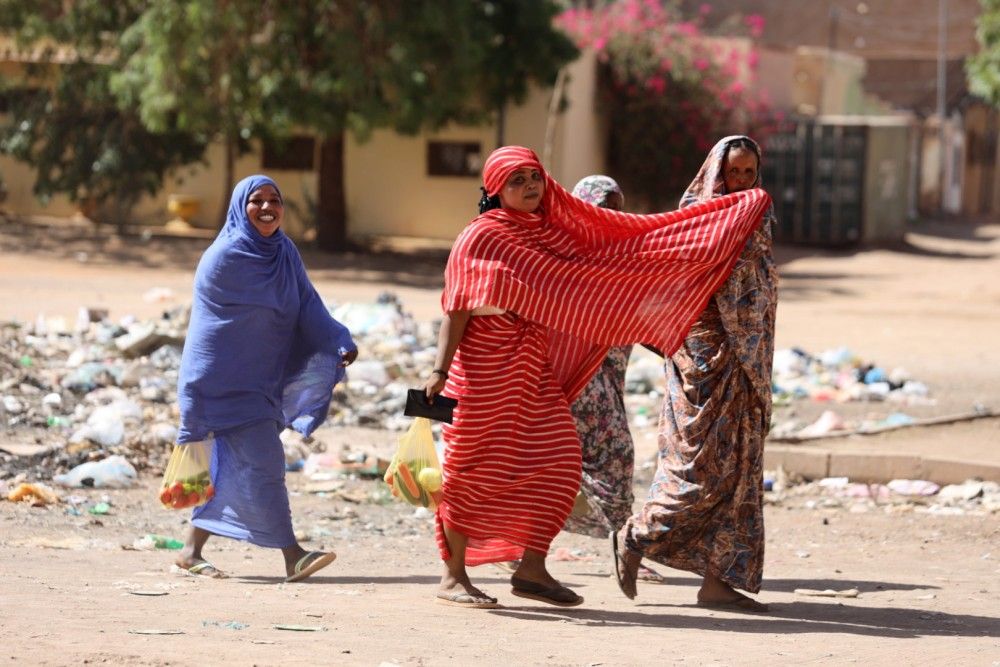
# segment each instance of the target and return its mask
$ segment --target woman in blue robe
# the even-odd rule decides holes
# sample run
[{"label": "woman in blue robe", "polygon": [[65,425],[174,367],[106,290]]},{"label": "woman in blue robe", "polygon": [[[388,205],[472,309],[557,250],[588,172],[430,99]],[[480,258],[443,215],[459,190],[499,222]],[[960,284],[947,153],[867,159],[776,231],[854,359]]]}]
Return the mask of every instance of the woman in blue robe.
[{"label": "woman in blue robe", "polygon": [[190,323],[182,357],[178,387],[181,422],[178,443],[183,444],[214,440],[210,472],[216,495],[194,510],[191,529],[176,564],[189,572],[214,577],[226,576],[202,557],[202,549],[211,534],[282,550],[287,581],[302,580],[334,561],[335,553],[306,552],[294,537],[285,477],[284,456],[279,434],[286,425],[308,435],[326,418],[333,388],[358,353],[348,329],[333,319],[309,280],[297,248],[282,230],[283,200],[275,181],[259,174],[241,180],[234,189],[223,229],[201,258],[196,273]]}]

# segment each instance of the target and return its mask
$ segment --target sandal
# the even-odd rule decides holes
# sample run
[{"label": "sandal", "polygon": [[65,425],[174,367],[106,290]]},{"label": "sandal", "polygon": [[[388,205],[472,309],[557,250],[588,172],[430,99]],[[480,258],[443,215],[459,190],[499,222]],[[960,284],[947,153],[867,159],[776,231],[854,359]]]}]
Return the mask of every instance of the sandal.
[{"label": "sandal", "polygon": [[551,587],[516,577],[511,577],[512,594],[519,597],[531,599],[562,607],[574,607],[584,603],[584,598],[565,586],[559,585]]},{"label": "sandal", "polygon": [[189,575],[200,576],[217,579],[224,579],[229,577],[212,564],[206,560],[201,560],[188,567],[180,565],[174,564],[175,571]]},{"label": "sandal", "polygon": [[629,581],[626,587],[625,574],[623,572],[624,560],[619,551],[618,532],[612,531],[609,535],[612,550],[614,574],[620,589],[625,596],[629,599],[635,599],[637,594],[634,577]]},{"label": "sandal", "polygon": [[486,595],[477,595],[462,591],[451,593],[441,591],[436,594],[435,602],[439,604],[478,609],[490,609],[501,608],[497,599]]},{"label": "sandal", "polygon": [[331,552],[326,553],[317,551],[310,551],[297,561],[293,569],[293,574],[286,577],[285,582],[290,583],[303,580],[330,564],[336,559],[336,554]]}]

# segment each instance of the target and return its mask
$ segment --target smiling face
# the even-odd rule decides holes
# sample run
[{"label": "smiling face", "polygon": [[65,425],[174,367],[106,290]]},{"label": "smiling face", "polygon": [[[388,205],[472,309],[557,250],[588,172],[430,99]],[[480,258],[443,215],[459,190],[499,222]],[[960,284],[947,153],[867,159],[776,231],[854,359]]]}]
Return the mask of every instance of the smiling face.
[{"label": "smiling face", "polygon": [[262,236],[269,237],[277,231],[282,221],[283,211],[283,203],[279,192],[272,185],[264,185],[255,190],[249,195],[246,207],[246,213],[251,223]]},{"label": "smiling face", "polygon": [[726,193],[735,193],[751,188],[757,182],[758,166],[758,158],[754,152],[745,148],[737,146],[729,150],[723,164],[723,176]]},{"label": "smiling face", "polygon": [[526,213],[533,213],[540,205],[545,189],[545,183],[541,172],[537,169],[526,167],[517,170],[509,178],[499,193],[502,207]]}]

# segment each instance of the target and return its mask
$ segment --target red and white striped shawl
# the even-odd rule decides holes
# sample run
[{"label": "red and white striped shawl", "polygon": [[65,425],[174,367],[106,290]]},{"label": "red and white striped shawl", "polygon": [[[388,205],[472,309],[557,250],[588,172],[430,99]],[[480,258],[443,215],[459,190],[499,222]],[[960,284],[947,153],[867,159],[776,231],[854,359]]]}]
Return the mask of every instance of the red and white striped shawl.
[{"label": "red and white striped shawl", "polygon": [[544,175],[545,191],[539,211],[529,214],[507,209],[493,209],[475,218],[456,240],[447,264],[442,306],[447,313],[491,304],[548,328],[552,368],[570,401],[585,385],[610,346],[637,343],[652,344],[669,356],[676,350],[713,293],[725,281],[746,241],[772,201],[764,190],[754,189],[713,199],[678,211],[641,215],[604,209],[576,199],[545,172],[533,151],[520,147],[506,147],[493,152],[484,168],[484,184],[490,195],[498,192],[512,172],[521,167],[537,168]]}]

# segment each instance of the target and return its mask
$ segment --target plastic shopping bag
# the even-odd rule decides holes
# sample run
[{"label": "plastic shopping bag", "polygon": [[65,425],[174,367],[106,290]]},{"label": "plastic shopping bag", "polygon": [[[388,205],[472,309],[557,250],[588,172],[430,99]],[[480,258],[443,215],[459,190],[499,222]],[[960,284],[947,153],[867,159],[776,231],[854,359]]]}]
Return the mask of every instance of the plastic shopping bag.
[{"label": "plastic shopping bag", "polygon": [[431,429],[431,423],[427,418],[417,417],[405,435],[400,437],[397,450],[389,465],[383,480],[390,486],[393,495],[413,505],[436,509],[442,498],[442,470],[438,459]]},{"label": "plastic shopping bag", "polygon": [[213,443],[213,438],[202,441],[175,445],[165,471],[159,497],[161,504],[167,509],[181,509],[197,507],[204,504],[214,496],[214,488],[211,481],[209,472]]}]

